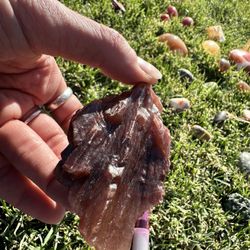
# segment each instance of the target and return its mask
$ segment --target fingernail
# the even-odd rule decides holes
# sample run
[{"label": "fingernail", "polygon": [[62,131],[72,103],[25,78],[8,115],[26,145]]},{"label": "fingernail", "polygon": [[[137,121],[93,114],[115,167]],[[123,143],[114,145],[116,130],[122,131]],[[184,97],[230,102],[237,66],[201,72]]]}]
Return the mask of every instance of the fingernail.
[{"label": "fingernail", "polygon": [[157,69],[151,64],[142,59],[143,58],[138,57],[138,63],[142,70],[146,73],[151,77],[158,80],[162,78],[162,75],[158,69]]}]

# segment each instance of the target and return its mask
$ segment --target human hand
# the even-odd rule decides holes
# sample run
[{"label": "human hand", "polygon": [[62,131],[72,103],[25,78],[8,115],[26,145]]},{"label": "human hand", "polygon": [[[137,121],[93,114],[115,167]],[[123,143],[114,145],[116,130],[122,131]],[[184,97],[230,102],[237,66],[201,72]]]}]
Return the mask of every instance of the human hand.
[{"label": "human hand", "polygon": [[67,190],[54,179],[53,172],[60,158],[60,153],[68,143],[65,133],[68,127],[69,122],[74,112],[83,106],[73,94],[62,106],[52,112],[52,117],[42,113],[26,125],[21,119],[34,107],[48,104],[57,98],[67,87],[53,56],[59,56],[98,68],[106,75],[125,83],[146,82],[152,84],[162,77],[160,73],[151,65],[138,58],[136,54],[129,46],[125,39],[115,31],[97,23],[70,10],[56,0],[1,0],[0,5],[0,137],[0,197],[4,199],[24,212],[46,223],[57,223],[62,219],[67,205]]}]

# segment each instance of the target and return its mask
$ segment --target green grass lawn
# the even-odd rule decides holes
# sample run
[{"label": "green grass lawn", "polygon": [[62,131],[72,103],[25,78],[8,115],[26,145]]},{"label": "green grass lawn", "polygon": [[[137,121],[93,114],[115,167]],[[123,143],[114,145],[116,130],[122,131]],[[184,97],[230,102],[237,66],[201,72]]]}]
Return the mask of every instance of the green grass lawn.
[{"label": "green grass lawn", "polygon": [[[250,221],[243,221],[239,215],[230,212],[226,212],[222,209],[221,200],[230,193],[238,193],[245,197],[250,198],[249,180],[238,168],[239,153],[243,151],[250,151],[250,125],[231,119],[227,120],[220,128],[212,124],[213,117],[219,111],[225,110],[237,116],[241,116],[242,110],[250,107],[250,95],[237,91],[236,84],[240,79],[250,83],[250,77],[242,71],[236,71],[235,66],[225,73],[220,73],[215,59],[205,54],[201,47],[201,42],[207,39],[205,28],[209,26],[218,24],[222,25],[226,39],[221,45],[221,56],[227,58],[231,49],[240,48],[250,39],[250,0],[213,0],[209,1],[201,0],[166,1],[150,0],[132,0],[124,1],[127,10],[125,14],[114,13],[109,0],[63,0],[62,2],[71,8],[97,21],[114,28],[122,33],[139,55],[153,64],[162,72],[164,78],[153,88],[164,104],[164,111],[162,117],[172,136],[171,163],[171,171],[165,182],[166,194],[163,202],[153,210],[151,217],[151,228],[150,249],[197,249],[237,250],[250,249]],[[3,201],[0,204],[0,249],[89,249],[78,232],[78,218],[72,214],[68,213],[60,225],[46,225],[23,214]],[[63,60],[58,58],[59,65],[68,83],[84,104],[108,94],[119,93],[128,87],[105,77],[97,70]],[[164,44],[157,41],[157,37],[165,32],[169,32],[180,36],[185,42],[189,49],[189,56],[184,58],[171,53]],[[161,22],[159,16],[170,3],[176,6],[181,16],[189,15],[195,20],[195,27],[183,28],[180,22],[181,17],[170,22],[166,23]],[[191,109],[181,113],[173,113],[168,107],[169,99],[178,96],[182,96],[189,99],[192,105]],[[208,142],[202,142],[191,137],[190,128],[195,123],[207,129],[214,138]],[[194,74],[197,79],[188,86],[182,83],[178,75],[178,68],[186,68]],[[218,83],[218,87],[213,89],[204,88],[204,83],[214,81]]]}]

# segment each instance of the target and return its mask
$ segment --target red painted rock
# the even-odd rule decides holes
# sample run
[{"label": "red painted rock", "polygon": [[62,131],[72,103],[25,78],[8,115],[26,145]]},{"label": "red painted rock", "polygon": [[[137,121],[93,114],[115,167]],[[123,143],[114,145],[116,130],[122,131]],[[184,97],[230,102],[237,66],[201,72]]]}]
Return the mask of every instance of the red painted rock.
[{"label": "red painted rock", "polygon": [[231,60],[237,65],[238,69],[243,69],[249,73],[250,75],[250,52],[240,49],[235,49],[231,51],[229,55],[229,59]]},{"label": "red painted rock", "polygon": [[162,21],[166,21],[165,22],[170,20],[170,16],[168,14],[164,13],[163,14],[162,13],[160,17]]},{"label": "red painted rock", "polygon": [[185,44],[181,39],[181,38],[177,36],[170,33],[165,33],[159,37],[159,41],[161,42],[165,42],[167,46],[168,46],[170,50],[176,52],[181,55],[184,56],[186,56],[188,54],[188,50]]},{"label": "red painted rock", "polygon": [[68,135],[70,145],[62,152],[62,159],[58,164],[56,170],[56,177],[64,186],[68,187],[69,194],[68,198],[70,211],[77,213],[80,218],[80,231],[86,241],[97,250],[126,250],[130,249],[135,224],[138,218],[144,211],[148,211],[162,200],[164,192],[164,180],[169,168],[170,135],[168,130],[163,124],[160,115],[163,108],[159,99],[148,84],[141,84],[135,86],[132,90],[116,95],[93,101],[75,114],[71,122]]},{"label": "red painted rock", "polygon": [[182,21],[183,26],[192,26],[194,23],[193,19],[190,17],[184,17]]},{"label": "red painted rock", "polygon": [[169,7],[168,5],[167,12],[168,13],[170,17],[178,17],[178,13],[177,9],[173,6],[170,5]]}]

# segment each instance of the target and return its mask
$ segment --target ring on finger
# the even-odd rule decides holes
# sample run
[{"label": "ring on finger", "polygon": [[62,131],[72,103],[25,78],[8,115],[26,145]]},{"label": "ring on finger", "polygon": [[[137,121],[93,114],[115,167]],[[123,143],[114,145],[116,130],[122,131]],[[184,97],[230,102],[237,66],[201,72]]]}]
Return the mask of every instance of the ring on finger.
[{"label": "ring on finger", "polygon": [[65,103],[73,94],[73,92],[71,88],[69,87],[67,87],[56,99],[49,104],[47,104],[47,108],[51,110],[52,111],[56,110],[57,109]]},{"label": "ring on finger", "polygon": [[26,124],[28,125],[31,121],[35,119],[42,111],[41,107],[37,106],[34,107],[29,111],[25,114],[21,120],[22,121]]}]

